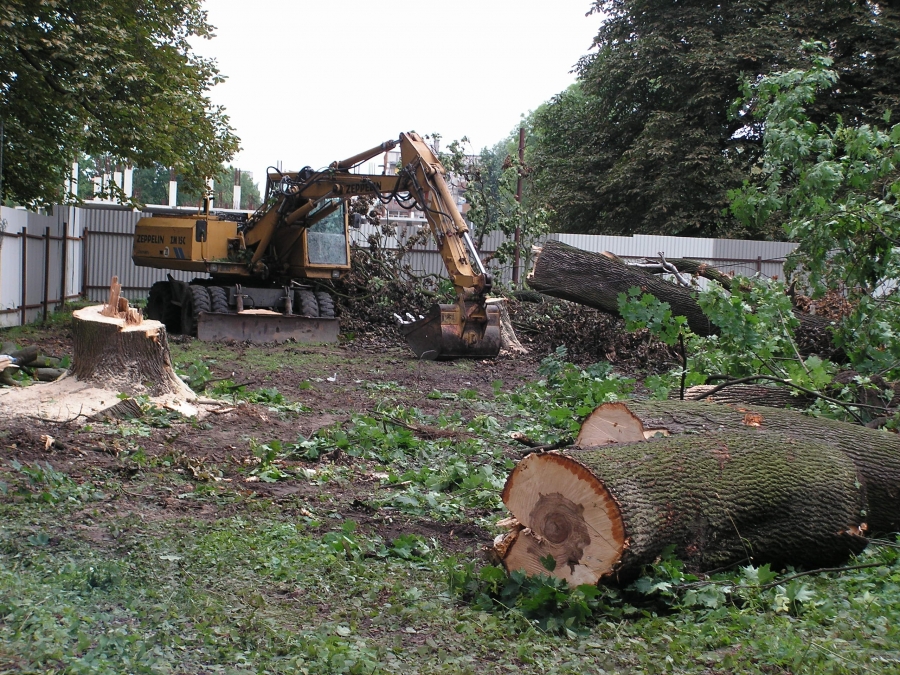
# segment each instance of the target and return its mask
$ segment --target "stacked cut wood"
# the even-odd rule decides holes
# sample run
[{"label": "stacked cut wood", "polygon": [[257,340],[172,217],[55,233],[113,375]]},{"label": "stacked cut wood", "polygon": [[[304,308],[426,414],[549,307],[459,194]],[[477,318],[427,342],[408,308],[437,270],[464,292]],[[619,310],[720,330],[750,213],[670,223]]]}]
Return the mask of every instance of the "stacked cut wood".
[{"label": "stacked cut wood", "polygon": [[890,433],[774,408],[677,401],[633,401],[601,405],[583,424],[576,444],[565,453],[533,453],[520,462],[509,476],[502,499],[514,517],[508,533],[498,539],[493,550],[509,571],[523,569],[530,574],[554,574],[574,584],[629,580],[670,546],[693,570],[706,571],[740,563],[828,567],[865,548],[868,534],[900,532],[900,437]]},{"label": "stacked cut wood", "polygon": [[129,307],[127,301],[120,296],[121,287],[114,276],[108,303],[75,310],[73,314],[74,354],[71,372],[78,380],[95,383],[99,386],[132,394],[145,393],[154,396],[176,393],[194,396],[174,372],[168,348],[165,326],[160,321],[142,319],[140,310]]},{"label": "stacked cut wood", "polygon": [[0,384],[7,386],[20,386],[21,382],[13,378],[15,371],[19,369],[35,380],[48,382],[56,380],[65,373],[61,359],[41,354],[40,349],[36,346],[30,346],[20,349],[9,343],[5,343],[0,348]]}]

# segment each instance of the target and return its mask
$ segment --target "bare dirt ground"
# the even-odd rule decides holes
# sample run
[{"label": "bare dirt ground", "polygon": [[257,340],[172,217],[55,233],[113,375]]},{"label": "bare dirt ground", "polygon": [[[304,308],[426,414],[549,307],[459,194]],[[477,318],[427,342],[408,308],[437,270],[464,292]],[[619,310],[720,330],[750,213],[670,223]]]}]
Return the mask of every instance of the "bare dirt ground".
[{"label": "bare dirt ground", "polygon": [[[211,382],[228,380],[249,390],[276,389],[288,403],[303,405],[297,413],[274,412],[267,404],[223,402],[200,420],[183,419],[166,428],[141,427],[139,435],[128,428],[90,420],[81,413],[61,422],[48,420],[36,409],[21,417],[0,412],[0,474],[11,471],[9,461],[27,464],[46,461],[78,482],[93,481],[102,490],[105,474],[137,482],[107,505],[119,515],[137,514],[142,518],[166,518],[184,515],[214,519],[227,515],[221,503],[178,498],[196,488],[198,476],[215,475],[217,489],[234,491],[241,499],[269,499],[299,512],[305,499],[327,500],[331,509],[388,539],[400,530],[439,538],[447,549],[489,543],[488,533],[469,523],[441,524],[426,519],[401,522],[373,515],[365,504],[379,488],[379,480],[360,459],[337,456],[320,458],[317,462],[292,462],[316,470],[322,463],[348,466],[352,479],[328,485],[327,492],[313,483],[293,480],[272,483],[248,480],[247,467],[252,464],[251,443],[295,443],[309,438],[320,429],[347,423],[353,414],[372,413],[383,399],[379,390],[389,390],[392,403],[434,416],[458,413],[471,419],[473,402],[492,400],[496,390],[509,392],[538,379],[540,361],[562,344],[567,346],[569,360],[577,362],[613,361],[619,370],[632,371],[651,365],[664,366],[670,355],[642,335],[625,333],[620,322],[592,310],[567,304],[546,306],[525,303],[511,308],[519,339],[530,350],[528,355],[502,356],[494,360],[418,361],[392,326],[376,326],[344,343],[329,345],[286,344],[265,346],[202,343],[190,337],[168,336],[175,365],[201,364],[209,368]],[[0,331],[0,339],[40,346],[41,353],[60,357],[71,354],[72,336],[66,322],[55,322],[48,329],[29,328],[25,335]],[[184,478],[175,485],[145,479],[149,465]],[[515,458],[522,448],[511,443],[503,450]],[[136,447],[145,459],[143,465],[134,461]]]},{"label": "bare dirt ground", "polygon": [[[244,499],[271,499],[291,509],[307,499],[323,499],[320,486],[304,481],[264,482],[247,480],[247,465],[253,461],[249,441],[293,443],[313,435],[319,429],[347,422],[353,414],[373,412],[380,401],[378,386],[389,387],[397,405],[415,407],[430,415],[448,414],[472,406],[469,399],[428,398],[431,392],[477,391],[479,397],[491,398],[497,381],[508,391],[537,376],[538,355],[503,357],[488,361],[422,362],[390,335],[335,345],[284,344],[279,346],[209,345],[181,336],[170,337],[174,361],[199,360],[208,365],[213,379],[228,379],[249,389],[274,388],[290,402],[304,406],[296,415],[273,412],[268,405],[224,401],[199,421],[184,420],[166,428],[141,428],[147,436],[134,437],[79,414],[62,423],[43,418],[38,410],[14,417],[0,410],[0,474],[11,471],[9,461],[30,464],[47,462],[77,482],[94,482],[102,490],[104,474],[139,481],[107,505],[117,517],[136,513],[143,519],[176,518],[182,515],[214,519],[224,516],[231,507],[179,498],[177,492],[190,492],[194,472],[214,471],[220,488],[233,490]],[[353,480],[328,487],[329,507],[388,539],[404,531],[436,537],[449,549],[490,541],[489,535],[468,523],[444,524],[426,520],[401,522],[373,517],[365,503],[379,484],[356,459]],[[43,354],[61,356],[72,353],[69,331],[64,327],[30,333],[26,343],[39,346]],[[131,458],[138,446],[151,466],[170,466],[186,480],[177,487],[140,479],[146,470]],[[338,456],[307,463],[293,462],[315,470],[322,463],[350,464],[349,459]],[[52,385],[34,384],[30,389]],[[210,351],[216,358],[202,356]]]}]

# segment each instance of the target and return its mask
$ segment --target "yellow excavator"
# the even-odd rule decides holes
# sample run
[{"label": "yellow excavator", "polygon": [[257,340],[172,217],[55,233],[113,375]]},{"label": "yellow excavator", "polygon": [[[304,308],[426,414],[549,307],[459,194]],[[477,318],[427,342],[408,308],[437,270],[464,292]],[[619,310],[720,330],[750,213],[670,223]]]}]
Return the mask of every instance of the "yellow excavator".
[{"label": "yellow excavator", "polygon": [[[141,219],[136,226],[132,257],[137,266],[208,273],[209,278],[197,278],[189,283],[169,277],[150,288],[146,315],[165,323],[169,331],[193,334],[206,341],[225,340],[330,342],[339,336],[333,298],[315,280],[338,280],[350,270],[350,227],[359,226],[362,214],[349,214],[348,201],[357,196],[369,195],[386,204],[395,199],[405,207],[423,210],[458,298],[455,304],[435,304],[423,318],[399,325],[416,356],[422,359],[494,358],[500,351],[499,309],[485,301],[492,284],[448,188],[445,169],[427,143],[412,131],[318,171],[307,167],[297,172],[269,171],[264,204],[243,222],[212,214],[208,207],[193,215],[158,215]],[[370,175],[351,172],[357,165],[400,145],[400,169],[392,175]]]}]

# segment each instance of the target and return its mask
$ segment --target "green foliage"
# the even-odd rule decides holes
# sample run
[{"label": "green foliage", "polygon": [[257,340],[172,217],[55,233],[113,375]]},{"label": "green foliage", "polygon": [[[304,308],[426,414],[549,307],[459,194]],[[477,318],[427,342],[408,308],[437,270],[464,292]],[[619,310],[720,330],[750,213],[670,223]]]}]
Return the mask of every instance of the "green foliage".
[{"label": "green foliage", "polygon": [[525,619],[527,623],[543,631],[554,633],[562,633],[572,638],[587,634],[586,627],[594,623],[597,611],[604,607],[602,600],[605,592],[596,586],[582,585],[572,588],[563,580],[557,577],[542,575],[527,576],[524,571],[514,571],[509,574],[501,568],[488,565],[477,570],[471,565],[459,565],[452,561],[447,566],[450,589],[481,609],[496,611],[507,611]]},{"label": "green foliage", "polygon": [[198,357],[187,363],[176,363],[175,368],[176,374],[190,386],[195,392],[203,392],[212,379],[212,373],[208,365],[216,363],[214,361]]},{"label": "green foliage", "polygon": [[594,0],[592,14],[603,18],[592,51],[577,64],[578,82],[536,111],[534,134],[535,202],[551,205],[551,225],[555,231],[612,234],[652,233],[673,235],[778,238],[784,236],[775,223],[737,223],[726,214],[727,192],[757,178],[753,170],[761,153],[761,128],[744,129],[745,121],[728,117],[728,109],[744,79],[754,81],[774,69],[802,67],[807,57],[796,45],[811,36],[827,42],[841,79],[840,88],[818,103],[815,113],[818,120],[841,114],[845,119],[874,124],[884,111],[900,104],[900,76],[894,64],[900,50],[900,9],[889,3],[799,3],[788,0],[764,3],[747,0],[713,3],[691,0],[675,3],[652,0]]},{"label": "green foliage", "polygon": [[670,305],[647,293],[642,294],[640,288],[632,287],[627,294],[621,292],[618,296],[619,312],[626,322],[626,330],[633,331],[645,328],[669,346],[675,345],[686,326],[687,322],[686,318],[682,316],[673,316]]},{"label": "green foliage", "polygon": [[[259,187],[247,172],[241,172],[241,204],[236,207],[233,203],[235,166],[221,166],[213,177],[214,187],[212,194],[214,208],[238,208],[249,210],[259,207],[261,201]],[[150,168],[136,168],[133,175],[134,199],[143,204],[168,204],[170,173],[167,167],[157,165]],[[206,191],[205,185],[202,190],[191,189],[182,175],[177,175],[177,205],[182,206],[197,206]],[[79,186],[80,197],[84,198],[93,193],[93,184],[88,180],[99,171],[88,167]],[[99,173],[108,173],[108,169],[100,166]]]},{"label": "green foliage", "polygon": [[[792,304],[783,283],[759,278],[735,277],[730,293],[717,284],[711,284],[697,299],[704,313],[722,332],[715,338],[704,341],[705,348],[699,350],[695,347],[699,360],[695,367],[708,368],[707,372],[727,373],[734,377],[763,373],[786,379],[795,376],[804,381],[796,384],[812,384],[811,378],[806,377],[793,336],[799,323],[793,314]],[[809,365],[824,364],[816,356]],[[831,378],[817,383],[824,386]]]},{"label": "green foliage", "polygon": [[[549,232],[549,211],[544,205],[531,199],[531,172],[526,163],[531,151],[529,137],[532,124],[529,119],[522,121],[522,127],[526,129],[525,161],[520,161],[518,154],[518,129],[491,148],[485,148],[477,155],[467,150],[467,138],[449,143],[446,152],[441,154],[441,161],[454,177],[464,182],[467,207],[466,217],[473,225],[479,249],[485,236],[494,231],[502,232],[506,238],[498,247],[490,259],[500,266],[511,267],[515,260],[515,247],[514,235],[518,227],[519,241],[520,270],[529,270],[532,257],[532,246]],[[516,198],[520,177],[522,184],[521,201]]]},{"label": "green foliage", "polygon": [[[620,309],[628,330],[646,329],[670,346],[683,338],[689,361],[680,368],[665,374],[645,377],[644,384],[652,398],[666,399],[672,390],[680,387],[683,376],[685,388],[705,383],[708,376],[724,374],[732,378],[761,375],[787,381],[793,384],[853,404],[862,389],[872,384],[867,378],[857,377],[836,391],[833,385],[838,366],[813,354],[803,359],[796,344],[794,333],[799,325],[783,283],[757,278],[734,277],[730,292],[714,282],[697,295],[698,302],[704,313],[720,330],[718,335],[704,338],[691,333],[684,317],[673,317],[668,304],[635,288],[619,296]],[[840,419],[847,419],[847,410],[833,403],[818,401],[812,406],[817,414]],[[868,419],[870,413],[863,413],[863,418]]]},{"label": "green foliage", "polygon": [[900,364],[900,305],[897,301],[897,281],[900,277],[900,179],[900,124],[883,130],[874,124],[848,124],[838,116],[830,126],[813,120],[808,110],[821,94],[833,89],[838,81],[833,59],[823,54],[822,44],[806,44],[813,58],[809,69],[777,72],[745,85],[741,111],[752,110],[754,118],[765,125],[765,145],[762,168],[766,183],[762,186],[749,185],[732,193],[734,213],[746,223],[780,222],[787,237],[800,243],[790,263],[804,285],[811,287],[814,299],[831,290],[844,295],[853,309],[837,327],[834,342],[844,350],[855,367],[869,372],[890,370]]},{"label": "green foliage", "polygon": [[567,349],[562,345],[541,362],[537,372],[545,378],[536,383],[528,385],[519,391],[508,395],[511,402],[523,409],[541,410],[540,420],[545,430],[554,430],[571,433],[577,432],[583,419],[602,403],[618,400],[629,396],[634,386],[634,380],[614,373],[611,364],[603,361],[583,368],[566,361]]},{"label": "green foliage", "polygon": [[[0,483],[0,493],[29,502],[53,506],[67,501],[85,502],[106,497],[102,492],[91,489],[91,485],[74,482],[66,473],[54,468],[49,462],[22,463],[16,460],[10,460],[7,465],[13,473],[8,475],[15,480],[10,484]],[[38,533],[35,540],[28,540],[34,545],[42,545],[47,543],[43,539],[44,535]]]},{"label": "green foliage", "polygon": [[239,146],[222,108],[211,103],[206,91],[222,80],[213,61],[194,54],[189,41],[213,36],[199,1],[149,2],[138,12],[131,3],[109,0],[101,2],[33,3],[16,0],[0,7],[0,20],[7,38],[0,47],[0,115],[5,125],[4,197],[25,205],[59,204],[76,196],[62,194],[62,186],[69,173],[72,159],[82,154],[114,157],[113,164],[174,166],[192,190],[203,190],[205,177],[214,175]]}]

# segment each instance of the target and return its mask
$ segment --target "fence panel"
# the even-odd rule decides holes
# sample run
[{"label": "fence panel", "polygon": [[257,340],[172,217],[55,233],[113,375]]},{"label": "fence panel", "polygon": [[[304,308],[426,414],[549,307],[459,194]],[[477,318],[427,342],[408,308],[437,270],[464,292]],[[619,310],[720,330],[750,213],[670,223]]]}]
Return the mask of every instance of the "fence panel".
[{"label": "fence panel", "polygon": [[[96,208],[57,207],[51,216],[4,208],[0,220],[0,326],[17,325],[40,318],[46,308],[51,311],[59,307],[64,291],[66,300],[82,296],[93,302],[106,300],[111,276],[118,276],[125,296],[132,300],[144,299],[154,282],[165,279],[167,274],[184,281],[208,275],[135,266],[131,258],[132,239],[136,222],[146,214],[120,208]],[[783,279],[783,261],[797,247],[793,243],[672,237],[647,235],[617,236],[562,234],[556,233],[547,237],[593,252],[609,251],[626,259],[657,258],[660,252],[671,258],[691,258],[703,261],[725,272]],[[426,223],[404,223],[391,235],[383,235],[379,228],[367,224],[351,231],[351,242],[365,247],[370,236],[380,237],[383,248],[396,250],[422,231],[428,231]],[[415,276],[431,275],[446,278],[447,274],[431,234],[406,254],[404,259]],[[484,237],[480,251],[487,259],[505,241],[502,234],[495,232]],[[498,282],[511,281],[512,264],[500,266],[493,260],[487,265]],[[530,250],[523,253],[522,279],[527,273]]]},{"label": "fence panel", "polygon": [[[59,307],[63,301],[63,278],[71,279],[70,270],[71,258],[63,258],[63,250],[68,247],[73,253],[78,241],[64,242],[64,236],[68,223],[68,209],[58,207],[52,215],[32,213],[17,209],[3,209],[0,231],[0,326],[18,325],[36,320]],[[67,285],[66,298],[77,297],[80,287]]]}]

